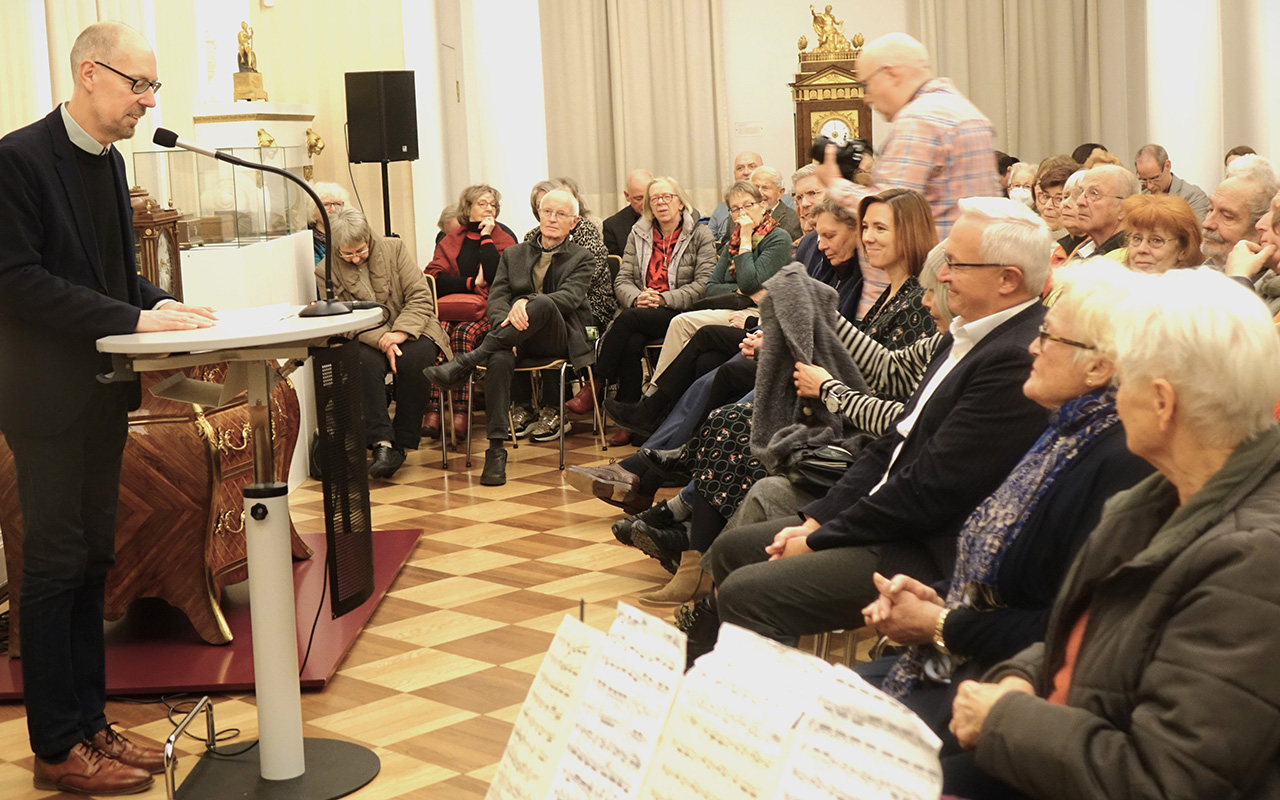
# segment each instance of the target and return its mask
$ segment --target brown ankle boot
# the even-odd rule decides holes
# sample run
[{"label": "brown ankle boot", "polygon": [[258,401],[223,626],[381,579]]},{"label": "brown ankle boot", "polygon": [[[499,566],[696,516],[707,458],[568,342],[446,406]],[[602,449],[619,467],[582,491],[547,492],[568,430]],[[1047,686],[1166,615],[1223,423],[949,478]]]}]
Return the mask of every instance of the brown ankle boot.
[{"label": "brown ankle boot", "polygon": [[712,580],[711,575],[703,571],[700,563],[701,555],[697,550],[689,550],[682,553],[679,567],[667,585],[659,589],[639,595],[636,600],[642,605],[648,607],[673,607],[696,601],[709,594],[712,588]]},{"label": "brown ankle boot", "polygon": [[[574,397],[566,401],[565,408],[575,414],[586,414],[593,411],[593,386],[591,382],[584,381],[582,387]],[[594,396],[603,396],[604,383],[598,379],[594,384]]]}]

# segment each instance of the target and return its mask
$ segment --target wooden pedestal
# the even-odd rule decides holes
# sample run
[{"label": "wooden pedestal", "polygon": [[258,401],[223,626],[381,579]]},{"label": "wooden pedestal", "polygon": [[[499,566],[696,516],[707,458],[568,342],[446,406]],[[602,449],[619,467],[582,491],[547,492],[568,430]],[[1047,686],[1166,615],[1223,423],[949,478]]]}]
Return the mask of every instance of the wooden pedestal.
[{"label": "wooden pedestal", "polygon": [[[247,405],[243,396],[227,405],[212,409],[153,397],[148,389],[175,371],[143,372],[143,405],[129,418],[129,437],[123,460],[116,538],[116,564],[107,577],[105,618],[118,620],[134,600],[144,597],[160,597],[185,613],[200,636],[210,644],[225,644],[233,638],[219,606],[222,587],[246,580],[247,570],[241,489],[252,481],[253,471]],[[10,584],[10,656],[19,656],[19,605],[22,565],[22,525],[11,453],[0,437],[0,524]],[[273,389],[271,406],[275,476],[285,483],[299,431],[299,404],[291,382],[284,380]],[[227,365],[215,364],[182,370],[194,378],[220,383]],[[311,552],[290,525],[294,559],[310,558]]]}]

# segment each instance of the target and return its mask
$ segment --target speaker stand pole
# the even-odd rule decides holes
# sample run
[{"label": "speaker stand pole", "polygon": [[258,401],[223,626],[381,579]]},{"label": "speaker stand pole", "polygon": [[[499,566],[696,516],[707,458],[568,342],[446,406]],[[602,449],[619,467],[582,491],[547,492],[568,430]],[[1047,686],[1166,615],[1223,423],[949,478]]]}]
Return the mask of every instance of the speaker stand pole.
[{"label": "speaker stand pole", "polygon": [[386,237],[392,237],[391,217],[389,191],[389,178],[388,161],[381,161],[381,170],[383,201],[385,233]]}]

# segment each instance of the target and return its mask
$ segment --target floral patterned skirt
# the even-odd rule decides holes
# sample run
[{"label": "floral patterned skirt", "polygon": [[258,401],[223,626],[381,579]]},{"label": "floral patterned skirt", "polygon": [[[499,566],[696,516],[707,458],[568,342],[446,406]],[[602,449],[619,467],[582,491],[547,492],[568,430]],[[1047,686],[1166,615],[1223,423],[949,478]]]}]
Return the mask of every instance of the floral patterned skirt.
[{"label": "floral patterned skirt", "polygon": [[715,508],[727,520],[732,516],[754,483],[768,474],[760,462],[751,452],[750,445],[753,403],[727,404],[712,412],[707,421],[686,445],[686,457],[690,462],[696,491]]}]

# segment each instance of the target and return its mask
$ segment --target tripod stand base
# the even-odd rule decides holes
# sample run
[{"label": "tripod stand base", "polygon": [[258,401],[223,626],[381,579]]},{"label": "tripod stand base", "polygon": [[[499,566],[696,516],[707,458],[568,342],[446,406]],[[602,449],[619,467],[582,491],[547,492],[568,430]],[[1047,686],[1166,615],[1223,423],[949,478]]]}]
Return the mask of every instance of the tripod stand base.
[{"label": "tripod stand base", "polygon": [[204,754],[174,795],[179,800],[227,800],[231,798],[247,798],[255,800],[329,800],[347,795],[369,783],[380,771],[380,760],[370,749],[350,742],[320,738],[305,738],[304,745],[307,768],[303,775],[289,780],[267,781],[260,776],[259,749],[255,747],[237,756]]}]

